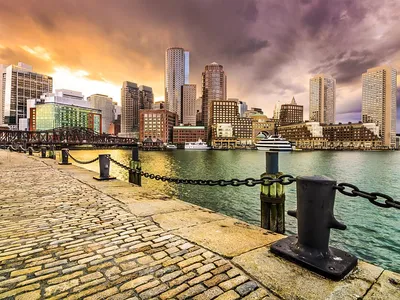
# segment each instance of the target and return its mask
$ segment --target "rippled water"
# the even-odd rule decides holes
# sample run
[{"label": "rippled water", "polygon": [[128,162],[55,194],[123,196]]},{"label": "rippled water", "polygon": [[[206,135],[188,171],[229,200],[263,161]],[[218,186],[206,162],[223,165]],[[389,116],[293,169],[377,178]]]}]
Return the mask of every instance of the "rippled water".
[{"label": "rippled water", "polygon": [[[338,194],[336,198],[335,211],[336,218],[348,226],[345,231],[331,230],[331,245],[349,251],[362,259],[400,273],[400,211],[393,208],[387,209],[377,207],[360,198],[351,198]],[[300,152],[280,154],[279,169],[286,174],[299,175],[325,175],[333,178],[340,182],[348,182],[356,185],[362,190],[384,192],[399,200],[400,188],[400,152],[340,152],[316,151],[314,152]],[[257,177],[265,171],[265,153],[258,151],[193,151],[178,150],[167,152],[141,152],[142,169],[147,172],[173,177],[193,179],[223,179]],[[260,202],[259,197],[260,187],[217,187],[178,185],[142,178],[142,185],[171,195],[175,195],[181,199],[257,225],[260,225]],[[78,159],[87,160],[101,154],[109,153],[115,159],[129,165],[130,150],[79,150],[70,153]],[[286,188],[286,209],[295,209],[295,184]],[[111,173],[120,179],[127,180],[127,172],[112,164]],[[296,233],[296,219],[286,216],[287,234]],[[84,167],[98,172],[98,162]]]}]

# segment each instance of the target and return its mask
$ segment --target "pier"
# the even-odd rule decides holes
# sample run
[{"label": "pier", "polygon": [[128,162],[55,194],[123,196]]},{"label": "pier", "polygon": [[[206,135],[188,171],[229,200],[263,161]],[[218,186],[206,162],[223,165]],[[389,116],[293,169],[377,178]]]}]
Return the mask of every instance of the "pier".
[{"label": "pier", "polygon": [[362,261],[344,279],[337,281],[327,279],[272,253],[270,247],[274,243],[287,237],[217,213],[135,185],[117,180],[99,181],[92,179],[100,174],[71,165],[60,165],[52,159],[0,150],[0,299],[221,299],[400,299],[400,275]]}]

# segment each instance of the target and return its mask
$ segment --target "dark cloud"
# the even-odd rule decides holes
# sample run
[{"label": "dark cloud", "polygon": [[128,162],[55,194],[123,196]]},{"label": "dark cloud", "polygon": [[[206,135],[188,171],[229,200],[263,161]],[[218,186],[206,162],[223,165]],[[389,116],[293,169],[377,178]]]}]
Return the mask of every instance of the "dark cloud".
[{"label": "dark cloud", "polygon": [[[100,73],[108,80],[119,86],[125,79],[152,86],[157,96],[164,95],[164,54],[166,47],[179,46],[190,51],[191,71],[190,77],[192,82],[201,85],[201,74],[205,65],[214,61],[223,64],[228,77],[228,95],[249,101],[250,105],[263,107],[269,110],[275,104],[265,101],[271,95],[293,94],[301,104],[308,105],[307,85],[311,74],[324,73],[333,75],[337,80],[339,86],[344,86],[353,92],[360,89],[361,74],[370,68],[386,62],[400,68],[399,56],[400,52],[400,2],[387,0],[378,1],[372,0],[357,1],[349,0],[278,0],[170,0],[166,1],[130,0],[109,1],[105,0],[14,0],[0,2],[0,63],[15,63],[21,60],[33,65],[35,69],[48,72],[55,66],[67,66],[74,70],[87,70],[91,79],[102,80]],[[338,96],[343,104],[338,109],[339,113],[354,112],[360,105],[361,94],[346,101],[348,91],[344,91]],[[42,47],[51,55],[51,61],[46,62],[21,49],[25,45],[31,48]]]}]

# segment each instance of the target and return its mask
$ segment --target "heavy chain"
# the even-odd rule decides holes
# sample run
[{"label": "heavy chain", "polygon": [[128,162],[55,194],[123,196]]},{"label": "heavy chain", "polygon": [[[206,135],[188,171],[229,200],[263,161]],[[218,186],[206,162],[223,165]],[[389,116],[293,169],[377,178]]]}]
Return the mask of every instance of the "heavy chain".
[{"label": "heavy chain", "polygon": [[[395,208],[400,209],[400,202],[395,200],[391,197],[385,194],[376,192],[369,193],[361,190],[356,186],[348,183],[340,183],[334,187],[336,189],[341,193],[347,196],[351,197],[355,197],[359,196],[360,197],[368,200],[373,204],[380,207],[387,208],[391,208],[391,207]],[[385,202],[380,201],[382,202],[377,201],[379,197],[385,200],[383,201]],[[346,187],[351,189],[351,191],[346,191]]]},{"label": "heavy chain", "polygon": [[130,170],[131,171],[147,178],[165,182],[180,184],[200,185],[207,186],[235,186],[233,187],[244,185],[249,187],[253,187],[260,184],[265,186],[269,186],[275,183],[279,183],[283,185],[288,185],[296,181],[294,177],[290,175],[282,175],[277,178],[265,177],[259,179],[251,178],[247,178],[243,180],[238,179],[224,180],[214,180],[192,179],[184,179],[164,176],[150,173],[142,171],[139,169],[133,169],[115,160],[110,157],[110,160],[118,166],[126,170]]},{"label": "heavy chain", "polygon": [[[123,164],[117,161],[110,156],[110,158],[109,156],[111,162],[115,163],[116,165],[124,169],[129,171],[130,170],[132,169],[130,167]],[[133,169],[131,170],[135,171],[137,170]]]},{"label": "heavy chain", "polygon": [[69,153],[69,150],[68,153],[69,157],[72,157],[70,158],[79,164],[90,164],[97,161],[100,158],[98,157],[97,157],[91,160],[87,161],[82,161],[75,158]]}]

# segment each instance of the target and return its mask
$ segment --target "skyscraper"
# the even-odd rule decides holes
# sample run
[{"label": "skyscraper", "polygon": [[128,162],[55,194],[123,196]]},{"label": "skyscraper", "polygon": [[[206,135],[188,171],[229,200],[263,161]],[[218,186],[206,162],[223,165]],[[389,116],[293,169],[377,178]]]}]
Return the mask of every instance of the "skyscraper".
[{"label": "skyscraper", "polygon": [[102,133],[109,133],[111,128],[113,125],[115,118],[115,114],[114,109],[115,109],[112,98],[106,95],[98,94],[93,94],[87,98],[87,100],[91,106],[91,107],[96,109],[101,110],[102,116]]},{"label": "skyscraper", "polygon": [[181,110],[182,106],[181,101],[181,88],[185,83],[189,83],[189,52],[184,50],[183,48],[174,47],[166,49],[165,60],[165,103],[168,110],[177,113],[180,118],[182,114]]},{"label": "skyscraper", "polygon": [[153,107],[154,101],[154,97],[153,93],[152,88],[147,86],[142,85],[140,86],[139,87],[139,109],[152,109]]},{"label": "skyscraper", "polygon": [[4,123],[9,125],[10,128],[15,130],[18,129],[19,119],[23,118],[27,118],[27,100],[35,98],[38,99],[44,93],[48,93],[52,92],[53,86],[53,79],[49,76],[33,72],[33,67],[20,62],[19,62],[17,66],[11,65],[5,68],[2,73],[2,109],[1,110],[4,117]]},{"label": "skyscraper", "polygon": [[309,99],[310,103],[309,108],[309,120],[327,124],[331,123],[335,123],[336,89],[336,79],[328,75],[319,74],[310,79],[310,94]]},{"label": "skyscraper", "polygon": [[197,125],[196,124],[196,85],[194,84],[184,84],[182,87],[182,115],[180,119],[183,124],[189,124],[193,126]]},{"label": "skyscraper", "polygon": [[126,80],[123,84],[121,91],[121,133],[126,136],[133,135],[134,132],[138,133],[139,121],[139,90],[137,84]]},{"label": "skyscraper", "polygon": [[389,66],[381,66],[373,68],[367,70],[367,72],[362,74],[362,121],[365,123],[376,123],[379,127],[379,133],[381,137],[383,145],[389,147],[395,147],[396,139],[396,122],[397,110],[396,106],[397,88],[397,71],[393,68]]},{"label": "skyscraper", "polygon": [[247,103],[243,101],[239,101],[239,111],[240,117],[243,117],[244,116],[244,112],[248,110],[248,108]]},{"label": "skyscraper", "polygon": [[215,100],[227,100],[227,78],[223,69],[223,66],[215,62],[205,66],[205,70],[202,74],[202,112],[203,124],[206,128],[209,126],[210,104],[209,106],[210,101]]}]

